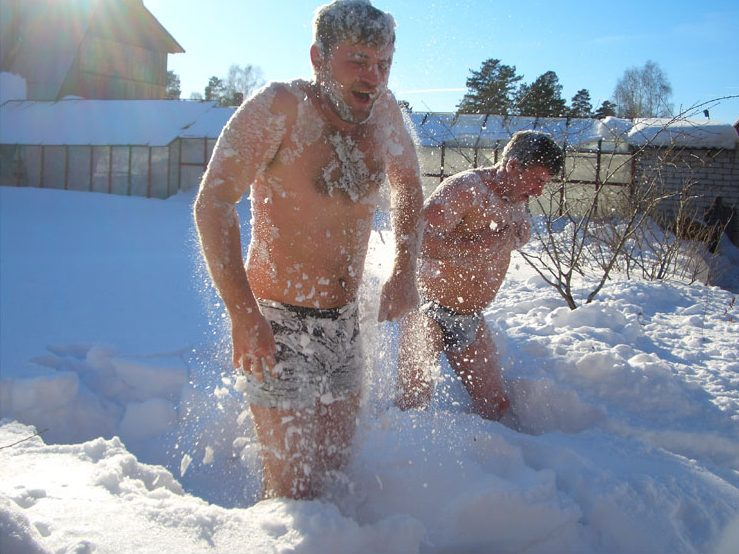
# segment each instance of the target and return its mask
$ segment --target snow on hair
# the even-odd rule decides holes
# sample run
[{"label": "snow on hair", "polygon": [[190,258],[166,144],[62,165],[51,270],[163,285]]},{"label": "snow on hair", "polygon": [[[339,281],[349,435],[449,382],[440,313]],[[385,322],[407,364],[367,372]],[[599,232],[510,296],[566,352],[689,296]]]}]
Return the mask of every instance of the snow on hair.
[{"label": "snow on hair", "polygon": [[375,47],[383,47],[395,42],[395,21],[391,15],[374,7],[369,0],[336,0],[333,2],[322,6],[317,9],[313,22],[314,34],[314,40],[323,55],[327,54],[332,46],[342,41],[348,41],[354,44],[369,45]]},{"label": "snow on hair", "polygon": [[504,165],[510,159],[516,159],[522,166],[541,165],[547,168],[550,174],[555,174],[560,171],[564,162],[564,153],[562,149],[549,134],[538,131],[526,130],[515,132],[502,152],[501,160]]}]

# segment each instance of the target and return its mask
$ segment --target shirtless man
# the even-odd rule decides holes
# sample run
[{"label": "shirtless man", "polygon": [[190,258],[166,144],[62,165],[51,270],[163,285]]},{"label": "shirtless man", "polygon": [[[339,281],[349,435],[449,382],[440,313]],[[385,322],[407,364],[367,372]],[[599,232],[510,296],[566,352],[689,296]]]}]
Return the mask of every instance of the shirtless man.
[{"label": "shirtless man", "polygon": [[[418,306],[418,295],[414,278],[423,198],[415,149],[395,99],[386,86],[394,50],[394,19],[365,0],[339,0],[318,9],[314,22],[314,43],[309,50],[316,80],[270,84],[238,109],[220,135],[193,209],[202,249],[212,278],[230,317],[234,367],[246,375],[246,392],[262,452],[265,497],[313,498],[320,494],[325,475],[340,470],[347,460],[355,427],[363,375],[357,309],[357,297],[380,187],[387,176],[390,189],[396,252],[392,274],[382,288],[378,321],[396,319]],[[234,206],[249,189],[251,201],[251,240],[244,268],[239,235],[239,220]]]},{"label": "shirtless man", "polygon": [[464,171],[445,180],[427,200],[422,213],[425,224],[417,281],[422,300],[419,310],[407,315],[401,322],[398,405],[403,409],[426,407],[430,401],[433,390],[432,371],[442,351],[470,395],[475,412],[488,419],[500,419],[508,406],[497,350],[482,313],[495,297],[508,269],[512,251],[526,243],[530,236],[530,224],[526,207],[529,197],[541,194],[544,186],[562,167],[564,156],[561,148],[546,134],[532,131],[515,133],[502,153],[502,160],[493,167]]}]

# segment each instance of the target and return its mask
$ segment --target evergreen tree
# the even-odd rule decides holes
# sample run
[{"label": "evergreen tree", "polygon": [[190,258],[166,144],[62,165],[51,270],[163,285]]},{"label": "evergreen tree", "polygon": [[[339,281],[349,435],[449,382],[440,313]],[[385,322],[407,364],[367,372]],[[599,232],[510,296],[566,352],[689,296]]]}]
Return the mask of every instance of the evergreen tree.
[{"label": "evergreen tree", "polygon": [[503,65],[499,59],[488,59],[482,63],[481,69],[477,71],[471,70],[471,76],[466,80],[466,85],[469,90],[458,106],[458,113],[480,113],[502,115],[508,115],[512,113],[513,107],[513,98],[517,83],[521,80],[522,76],[517,75],[515,66]]},{"label": "evergreen tree", "polygon": [[567,114],[566,100],[562,98],[562,87],[559,81],[558,77],[554,71],[547,71],[536,79],[531,85],[524,85],[519,89],[518,100],[518,110],[520,115],[540,117],[561,117]]},{"label": "evergreen tree", "polygon": [[601,105],[595,112],[592,116],[598,119],[603,119],[609,116],[616,116],[616,105],[606,99]]},{"label": "evergreen tree", "polygon": [[170,99],[180,99],[181,91],[180,78],[177,74],[170,70],[167,70],[167,77],[165,94],[165,98]]},{"label": "evergreen tree", "polygon": [[216,76],[212,76],[209,80],[204,92],[204,101],[214,101],[220,104],[224,96],[225,87],[222,80]]},{"label": "evergreen tree", "polygon": [[569,116],[577,118],[589,118],[593,116],[591,99],[589,91],[586,89],[581,89],[572,97],[571,104],[569,111]]}]

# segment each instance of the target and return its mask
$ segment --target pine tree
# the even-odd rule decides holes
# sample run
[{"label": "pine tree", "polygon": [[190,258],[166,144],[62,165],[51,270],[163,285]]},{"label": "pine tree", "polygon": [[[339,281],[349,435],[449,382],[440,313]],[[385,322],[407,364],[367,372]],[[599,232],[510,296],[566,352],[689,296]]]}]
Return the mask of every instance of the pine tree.
[{"label": "pine tree", "polygon": [[211,76],[204,92],[204,97],[205,101],[214,101],[220,104],[221,101],[224,95],[225,88],[222,80],[215,76]]},{"label": "pine tree", "polygon": [[593,117],[591,99],[589,91],[586,89],[581,89],[572,97],[570,109],[568,113],[570,117],[581,118],[588,118]]},{"label": "pine tree", "polygon": [[554,71],[547,71],[536,79],[531,85],[524,85],[519,89],[518,100],[518,110],[520,115],[540,117],[561,117],[567,114],[566,100],[562,98],[562,87],[559,81],[558,77]]},{"label": "pine tree", "polygon": [[616,105],[606,99],[601,105],[595,112],[592,116],[598,119],[603,119],[609,116],[616,116]]},{"label": "pine tree", "polygon": [[517,75],[515,66],[503,65],[499,59],[488,59],[482,63],[481,69],[477,71],[471,70],[471,76],[466,80],[466,85],[469,90],[458,106],[458,113],[480,113],[502,115],[508,115],[512,113],[513,107],[513,98],[517,83],[521,80],[522,76]]},{"label": "pine tree", "polygon": [[181,92],[180,77],[173,71],[169,70],[167,73],[167,78],[165,94],[165,98],[170,99],[180,99]]}]

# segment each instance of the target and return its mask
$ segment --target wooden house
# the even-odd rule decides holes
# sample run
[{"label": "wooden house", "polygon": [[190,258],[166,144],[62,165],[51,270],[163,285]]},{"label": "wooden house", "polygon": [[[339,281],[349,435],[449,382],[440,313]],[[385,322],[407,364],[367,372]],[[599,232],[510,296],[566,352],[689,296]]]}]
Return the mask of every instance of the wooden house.
[{"label": "wooden house", "polygon": [[160,99],[165,97],[168,54],[185,52],[180,45],[145,7],[142,0],[0,0],[0,70],[22,76],[27,83],[27,99],[52,101],[71,96],[93,99]]}]

